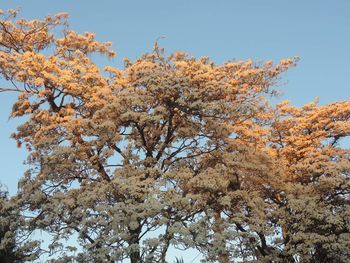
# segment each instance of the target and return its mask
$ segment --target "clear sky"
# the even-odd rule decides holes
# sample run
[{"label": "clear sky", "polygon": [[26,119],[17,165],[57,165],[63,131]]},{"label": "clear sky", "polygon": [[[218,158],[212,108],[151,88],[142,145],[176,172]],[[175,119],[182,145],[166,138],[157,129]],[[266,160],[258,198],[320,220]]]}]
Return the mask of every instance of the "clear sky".
[{"label": "clear sky", "polygon": [[[58,12],[69,12],[71,29],[81,32],[87,31],[96,33],[98,41],[112,41],[118,56],[109,64],[120,66],[122,57],[136,58],[144,52],[151,51],[154,41],[161,36],[166,36],[158,43],[168,52],[179,50],[184,51],[194,56],[208,56],[218,63],[234,59],[272,60],[276,62],[282,58],[300,56],[300,64],[283,76],[279,89],[284,93],[283,99],[290,99],[293,104],[301,105],[319,96],[321,104],[339,100],[348,100],[350,96],[349,78],[350,74],[350,0],[171,0],[98,0],[71,0],[26,0],[19,1],[2,0],[0,4],[0,9],[20,8],[19,17],[40,19],[48,14],[54,14]],[[17,148],[15,142],[8,138],[18,124],[18,120],[7,120],[15,95],[0,93],[0,155],[0,181],[8,186],[11,194],[15,192],[18,179],[26,168],[22,164],[25,157],[25,151]],[[10,85],[0,80],[0,87]]]}]

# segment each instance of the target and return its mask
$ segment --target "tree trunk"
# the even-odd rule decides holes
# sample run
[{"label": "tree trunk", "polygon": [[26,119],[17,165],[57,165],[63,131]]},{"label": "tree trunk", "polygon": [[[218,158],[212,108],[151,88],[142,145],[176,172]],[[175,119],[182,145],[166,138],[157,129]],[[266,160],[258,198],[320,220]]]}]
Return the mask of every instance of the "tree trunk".
[{"label": "tree trunk", "polygon": [[[229,258],[229,254],[226,248],[226,242],[227,241],[219,239],[220,240],[216,240],[216,242],[221,243],[220,246],[222,249],[223,250],[219,252],[217,256],[217,259],[219,263],[228,263],[230,262]],[[221,216],[221,212],[217,210],[214,218],[215,220],[213,228],[214,233],[220,235],[224,232],[223,226],[223,222]]]},{"label": "tree trunk", "polygon": [[141,263],[141,258],[140,251],[139,250],[131,252],[130,257],[130,259],[131,263]]},{"label": "tree trunk", "polygon": [[[141,263],[142,261],[142,260],[139,247],[139,239],[142,228],[140,222],[141,221],[138,221],[139,225],[136,229],[130,229],[129,227],[129,231],[131,236],[129,241],[128,242],[129,246],[133,246],[130,252],[130,259],[131,263]],[[137,245],[137,247],[133,247],[136,245]]]}]

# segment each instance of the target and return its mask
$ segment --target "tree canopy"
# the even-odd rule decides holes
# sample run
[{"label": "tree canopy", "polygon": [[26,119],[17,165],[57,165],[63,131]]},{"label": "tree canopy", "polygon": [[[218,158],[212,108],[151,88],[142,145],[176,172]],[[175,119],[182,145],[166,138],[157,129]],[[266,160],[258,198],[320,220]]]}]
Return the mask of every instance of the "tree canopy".
[{"label": "tree canopy", "polygon": [[[38,253],[47,254],[52,262],[120,262],[127,259],[131,262],[166,262],[167,253],[172,247],[183,249],[195,248],[200,252],[206,262],[348,262],[350,258],[349,149],[345,149],[339,142],[350,134],[350,100],[319,106],[316,101],[300,107],[293,106],[287,100],[271,106],[268,99],[276,94],[274,87],[283,72],[296,64],[297,58],[284,59],[277,64],[271,62],[233,61],[217,64],[206,57],[194,58],[181,51],[166,55],[156,42],[152,52],[143,55],[134,61],[125,58],[123,69],[111,66],[99,67],[94,61],[95,53],[112,58],[115,54],[110,43],[97,42],[93,33],[79,34],[69,28],[66,14],[62,13],[39,20],[16,19],[17,11],[1,12],[0,31],[0,75],[13,86],[0,88],[4,92],[18,91],[19,95],[12,108],[11,116],[23,120],[12,137],[21,145],[27,148],[29,169],[20,180],[17,194],[9,201],[7,197],[0,200],[11,202],[16,219],[26,232],[45,231],[52,237],[48,249],[37,249],[38,242],[31,243],[32,258],[21,258],[18,262],[34,260]],[[0,259],[8,240],[18,240],[12,235],[4,234],[10,214],[1,212],[0,227]],[[67,245],[67,240],[75,240],[76,246]]]}]

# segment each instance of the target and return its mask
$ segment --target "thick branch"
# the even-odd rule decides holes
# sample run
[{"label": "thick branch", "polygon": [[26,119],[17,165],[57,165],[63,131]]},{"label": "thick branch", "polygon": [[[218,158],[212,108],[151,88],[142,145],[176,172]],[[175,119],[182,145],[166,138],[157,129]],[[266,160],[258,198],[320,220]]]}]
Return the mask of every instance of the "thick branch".
[{"label": "thick branch", "polygon": [[19,89],[13,88],[0,88],[0,92],[6,92],[11,91],[23,93],[29,93],[27,91]]}]

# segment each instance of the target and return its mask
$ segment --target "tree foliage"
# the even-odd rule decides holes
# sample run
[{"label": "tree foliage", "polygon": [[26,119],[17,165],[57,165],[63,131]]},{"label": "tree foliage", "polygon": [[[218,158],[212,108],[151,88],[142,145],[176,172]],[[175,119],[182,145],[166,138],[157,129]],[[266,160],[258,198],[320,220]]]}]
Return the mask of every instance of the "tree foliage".
[{"label": "tree foliage", "polygon": [[40,249],[38,241],[33,240],[28,242],[28,238],[31,232],[26,227],[25,218],[21,216],[21,212],[16,203],[14,199],[9,198],[7,191],[0,185],[0,256],[0,262],[7,263],[18,263],[26,261],[31,261],[37,259],[40,253]]},{"label": "tree foliage", "polygon": [[[116,54],[110,49],[111,43],[99,43],[91,33],[80,34],[68,28],[67,14],[59,14],[39,20],[16,19],[16,10],[2,13],[0,37],[0,72],[3,78],[14,85],[10,88],[2,88],[1,91],[15,91],[20,94],[12,109],[11,117],[26,117],[13,135],[19,146],[24,145],[28,150],[27,162],[31,167],[20,180],[18,193],[15,197],[18,208],[27,218],[22,224],[48,232],[52,237],[49,254],[54,255],[52,262],[119,262],[127,258],[133,262],[165,262],[169,247],[194,248],[200,251],[207,262],[345,262],[350,260],[349,150],[341,147],[339,141],[350,134],[350,102],[346,101],[320,106],[313,102],[302,107],[295,107],[285,101],[273,106],[268,103],[269,96],[277,94],[272,88],[277,82],[281,74],[296,63],[296,58],[282,60],[278,65],[271,62],[231,61],[218,65],[205,56],[198,59],[181,52],[166,55],[155,43],[154,50],[133,61],[125,59],[123,69],[108,66],[101,70],[92,59],[96,53],[112,58]],[[64,245],[67,239],[76,239],[77,248]]]}]

